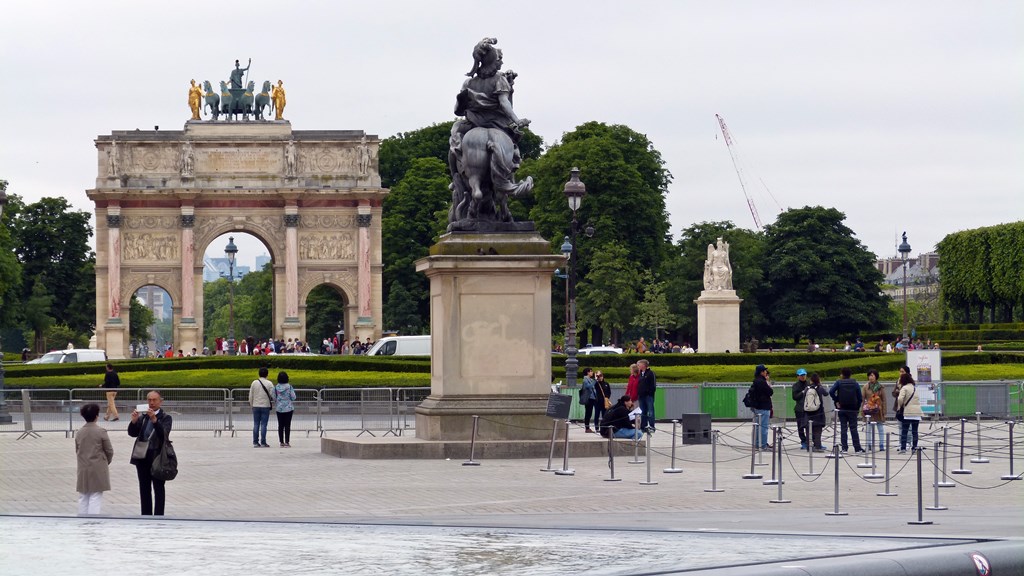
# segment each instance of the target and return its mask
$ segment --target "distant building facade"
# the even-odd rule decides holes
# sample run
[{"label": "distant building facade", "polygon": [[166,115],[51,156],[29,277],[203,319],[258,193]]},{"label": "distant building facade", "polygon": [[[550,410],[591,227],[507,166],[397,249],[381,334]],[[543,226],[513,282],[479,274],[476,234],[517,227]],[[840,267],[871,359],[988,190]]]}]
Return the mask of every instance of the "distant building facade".
[{"label": "distant building facade", "polygon": [[[907,299],[923,300],[937,297],[940,285],[940,278],[939,255],[935,252],[928,252],[907,260],[906,281]],[[884,282],[886,286],[883,293],[895,299],[902,298],[904,278],[903,269],[903,259],[896,257],[876,260],[876,268],[886,276]]]}]

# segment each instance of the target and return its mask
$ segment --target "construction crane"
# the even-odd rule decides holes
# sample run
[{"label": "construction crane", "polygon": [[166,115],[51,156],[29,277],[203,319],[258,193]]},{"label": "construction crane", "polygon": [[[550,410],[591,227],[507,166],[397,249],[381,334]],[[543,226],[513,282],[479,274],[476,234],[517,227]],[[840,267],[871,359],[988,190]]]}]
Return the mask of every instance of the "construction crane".
[{"label": "construction crane", "polygon": [[753,219],[758,231],[764,228],[753,200],[747,190],[739,161],[738,162],[737,154],[733,140],[723,118],[719,114],[715,114],[719,124],[739,181]]}]

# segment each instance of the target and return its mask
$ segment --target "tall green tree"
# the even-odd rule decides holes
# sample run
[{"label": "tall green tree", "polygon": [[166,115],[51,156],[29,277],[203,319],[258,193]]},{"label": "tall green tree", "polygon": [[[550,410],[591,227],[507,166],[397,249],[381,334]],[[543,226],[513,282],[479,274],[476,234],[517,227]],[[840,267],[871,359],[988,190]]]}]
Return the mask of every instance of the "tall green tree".
[{"label": "tall green tree", "polygon": [[26,341],[33,342],[33,350],[37,355],[47,351],[45,333],[55,322],[52,314],[54,297],[48,290],[44,275],[34,279],[31,293],[25,303],[23,314],[26,328],[32,335],[26,335]]},{"label": "tall green tree", "polygon": [[[53,297],[50,314],[57,322],[66,324],[80,334],[91,334],[95,323],[94,270],[95,256],[87,244],[92,232],[87,212],[74,210],[65,198],[44,198],[37,202],[25,205],[18,198],[11,206],[15,208],[11,224],[11,233],[14,243],[14,250],[21,265],[23,277],[33,279],[46,278],[46,291]],[[23,302],[33,296],[34,281],[22,287]]]},{"label": "tall green tree", "polygon": [[[22,272],[21,265],[14,252],[14,242],[10,233],[11,211],[5,208],[0,218],[0,329],[14,326],[19,320],[22,298]],[[8,181],[0,179],[0,191],[6,192],[8,185]]]},{"label": "tall green tree", "polygon": [[151,310],[133,296],[130,300],[129,311],[129,333],[130,341],[139,344],[143,344],[149,341],[150,330],[156,321],[155,316]]},{"label": "tall green tree", "polygon": [[310,343],[311,349],[316,347],[324,338],[333,337],[340,327],[351,333],[350,328],[344,325],[345,317],[345,299],[333,286],[322,284],[313,289],[306,298],[306,333]]},{"label": "tall green tree", "polygon": [[[621,343],[622,332],[631,326],[636,314],[640,286],[638,266],[630,259],[627,249],[619,243],[612,241],[603,245],[595,253],[589,270],[577,287],[577,318],[579,323],[610,332],[612,342]],[[593,340],[600,341],[598,334]]]},{"label": "tall green tree", "polygon": [[707,258],[707,247],[720,237],[730,244],[730,262],[733,272],[733,287],[743,300],[741,304],[740,325],[741,338],[745,340],[754,337],[762,338],[768,323],[763,303],[766,289],[763,267],[764,255],[764,243],[763,234],[736,227],[731,221],[717,222],[702,222],[683,229],[675,247],[675,255],[667,259],[664,269],[666,281],[666,293],[676,320],[679,341],[696,344],[697,322],[695,301],[703,289],[704,264]]},{"label": "tall green tree", "polygon": [[767,302],[771,303],[769,317],[775,334],[791,336],[795,344],[801,337],[826,338],[886,328],[889,319],[888,298],[881,294],[882,273],[875,268],[875,257],[856,237],[853,231],[844,224],[845,215],[835,208],[808,207],[783,211],[774,223],[765,227],[765,270],[768,281]]},{"label": "tall green tree", "polygon": [[389,297],[384,308],[384,324],[387,329],[395,330],[404,335],[413,335],[422,333],[423,329],[426,324],[419,310],[419,302],[415,301],[410,293],[398,282],[394,282],[389,291]]},{"label": "tall green tree", "polygon": [[647,329],[654,332],[656,338],[660,338],[663,330],[675,323],[675,318],[671,312],[666,294],[666,282],[655,280],[653,272],[647,271],[642,274],[643,300],[637,304],[637,314],[633,322],[635,326]]},{"label": "tall green tree", "polygon": [[393,187],[383,203],[382,230],[383,284],[386,288],[384,295],[384,316],[398,314],[390,308],[393,302],[389,291],[399,284],[417,305],[422,325],[429,316],[429,287],[426,277],[415,271],[414,262],[428,255],[429,247],[435,243],[447,226],[447,210],[451,195],[448,185],[447,167],[439,160],[434,158],[417,158],[412,161],[402,180]]},{"label": "tall green tree", "polygon": [[1021,271],[1024,267],[1024,221],[962,231],[947,235],[937,245],[940,258],[942,297],[944,305],[953,312],[954,318],[962,321],[993,322],[997,320],[1012,321],[1015,316],[1014,309],[1024,311],[1024,277]]}]

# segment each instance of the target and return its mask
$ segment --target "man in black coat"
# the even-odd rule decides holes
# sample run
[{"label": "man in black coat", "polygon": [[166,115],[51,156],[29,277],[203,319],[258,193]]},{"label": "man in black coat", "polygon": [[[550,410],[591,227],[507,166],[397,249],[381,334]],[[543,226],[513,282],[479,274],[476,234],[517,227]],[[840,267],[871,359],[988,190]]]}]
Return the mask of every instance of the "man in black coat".
[{"label": "man in black coat", "polygon": [[136,466],[139,483],[142,515],[164,515],[165,501],[165,482],[152,477],[151,472],[152,464],[163,443],[169,436],[172,426],[172,417],[161,409],[162,397],[157,391],[152,391],[146,396],[149,408],[144,414],[133,410],[128,428],[128,435],[137,439],[136,443],[149,442],[144,458],[133,454],[130,462]]},{"label": "man in black coat", "polygon": [[638,386],[638,400],[641,411],[642,411],[641,430],[651,432],[655,432],[655,411],[654,406],[657,386],[655,373],[649,367],[649,363],[646,359],[642,359],[637,362],[640,372]]},{"label": "man in black coat", "polygon": [[852,438],[854,448],[857,453],[864,452],[860,443],[858,428],[858,418],[863,398],[861,387],[857,381],[851,378],[852,371],[847,366],[841,369],[841,378],[834,383],[829,390],[829,395],[832,399],[838,411],[838,416],[841,427],[841,449],[843,453],[848,451],[847,433],[848,429]]},{"label": "man in black coat", "polygon": [[806,450],[808,442],[807,435],[807,418],[804,409],[804,393],[807,387],[807,371],[803,368],[799,368],[796,373],[797,379],[792,388],[792,397],[795,402],[794,412],[797,425],[798,434],[801,444],[801,450]]},{"label": "man in black coat", "polygon": [[759,426],[759,444],[761,448],[768,449],[773,447],[768,442],[768,437],[772,404],[773,389],[769,379],[769,370],[763,365],[758,365],[755,369],[755,375],[750,390],[751,408],[755,415]]}]

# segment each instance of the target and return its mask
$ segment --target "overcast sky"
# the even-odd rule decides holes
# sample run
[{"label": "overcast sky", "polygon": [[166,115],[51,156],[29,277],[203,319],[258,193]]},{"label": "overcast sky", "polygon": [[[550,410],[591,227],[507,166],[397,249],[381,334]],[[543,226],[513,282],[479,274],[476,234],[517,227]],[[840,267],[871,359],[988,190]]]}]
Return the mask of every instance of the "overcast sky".
[{"label": "overcast sky", "polygon": [[9,0],[4,4],[0,45],[1,94],[0,177],[10,181],[9,190],[32,202],[44,196],[66,196],[77,209],[94,211],[84,191],[94,186],[98,167],[94,138],[112,131],[139,128],[180,130],[190,115],[186,102],[189,80],[225,80],[235,60],[252,58],[250,80],[283,80],[288,93],[287,117],[295,130],[358,129],[384,137],[452,119],[453,100],[472,63],[471,49],[482,36],[497,36],[507,67],[517,71],[515,108],[550,145],[586,120],[624,124],[650,137],[674,177],[667,199],[673,234],[698,221],[730,220],[747,229],[754,225],[714,114],[724,116],[744,164],[746,183],[764,223],[772,222],[781,208],[820,204],[841,209],[860,240],[879,256],[895,255],[896,233],[906,230],[915,253],[930,250],[947,232],[1024,219],[1024,2],[956,2],[694,1],[650,2],[553,1],[489,2],[409,1],[197,2]]}]

